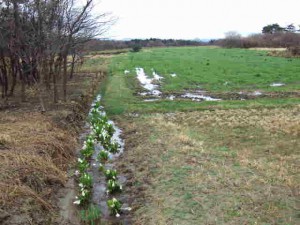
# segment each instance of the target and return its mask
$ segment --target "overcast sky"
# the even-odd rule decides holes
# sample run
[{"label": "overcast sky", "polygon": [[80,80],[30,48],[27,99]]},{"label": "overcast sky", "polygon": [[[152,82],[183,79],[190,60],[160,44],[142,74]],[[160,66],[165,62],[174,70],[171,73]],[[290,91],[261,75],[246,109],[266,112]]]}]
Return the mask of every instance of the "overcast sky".
[{"label": "overcast sky", "polygon": [[118,21],[111,29],[107,36],[114,39],[135,38],[161,38],[190,39],[199,38],[203,39],[224,37],[224,33],[228,31],[236,31],[245,36],[252,33],[260,33],[263,26],[274,23],[278,23],[283,26],[293,23],[296,25],[300,24],[300,0],[94,0],[97,12],[111,12],[113,16],[117,17]]}]

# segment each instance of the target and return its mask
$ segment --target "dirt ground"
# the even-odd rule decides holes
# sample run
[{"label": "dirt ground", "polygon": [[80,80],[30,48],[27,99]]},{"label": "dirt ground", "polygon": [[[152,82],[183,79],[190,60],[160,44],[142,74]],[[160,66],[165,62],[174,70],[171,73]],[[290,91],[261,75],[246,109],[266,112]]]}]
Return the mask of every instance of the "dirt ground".
[{"label": "dirt ground", "polygon": [[69,167],[73,165],[78,147],[77,138],[87,114],[91,100],[95,94],[99,87],[103,74],[75,74],[74,79],[69,82],[68,91],[68,98],[67,102],[60,101],[56,104],[52,104],[52,96],[43,91],[42,94],[46,110],[42,115],[39,99],[37,95],[37,90],[33,87],[27,90],[27,102],[21,102],[18,90],[16,92],[14,97],[10,98],[8,102],[0,102],[0,165],[0,224],[6,225],[10,224],[60,224],[58,201],[57,193],[67,184]]}]

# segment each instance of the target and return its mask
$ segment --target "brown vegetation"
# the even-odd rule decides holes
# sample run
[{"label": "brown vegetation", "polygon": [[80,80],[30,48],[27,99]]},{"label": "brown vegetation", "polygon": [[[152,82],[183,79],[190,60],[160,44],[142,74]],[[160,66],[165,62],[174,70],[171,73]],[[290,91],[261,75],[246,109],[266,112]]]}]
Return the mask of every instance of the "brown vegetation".
[{"label": "brown vegetation", "polygon": [[199,40],[187,40],[165,39],[151,38],[149,39],[134,39],[126,41],[108,40],[100,40],[94,39],[90,41],[85,44],[85,49],[88,51],[95,51],[116,50],[120,50],[122,53],[121,49],[129,49],[135,47],[133,46],[148,47],[160,47],[181,46],[203,46],[208,44]]},{"label": "brown vegetation", "polygon": [[[74,163],[76,154],[78,132],[86,115],[90,101],[98,88],[99,82],[102,76],[94,74],[78,74],[71,84],[67,102],[54,104],[51,99],[51,95],[43,97],[48,110],[45,114],[41,114],[38,107],[39,103],[38,96],[32,95],[29,102],[22,103],[20,96],[17,94],[14,98],[10,98],[9,104],[4,107],[0,111],[0,161],[1,165],[0,172],[1,176],[0,189],[0,224],[60,224],[56,193],[60,189],[65,185],[68,179],[67,172],[70,167]],[[20,88],[17,85],[16,94]]]},{"label": "brown vegetation", "polygon": [[236,110],[222,110],[181,113],[157,114],[136,116],[121,124],[125,129],[127,148],[124,154],[122,169],[127,168],[132,191],[136,198],[133,203],[135,224],[214,224],[218,223],[223,224],[295,224],[300,221],[297,212],[300,206],[298,200],[300,192],[299,161],[299,143],[300,127],[299,106],[285,108]]},{"label": "brown vegetation", "polygon": [[242,37],[236,33],[228,33],[225,39],[222,39],[215,42],[215,44],[228,48],[284,48],[288,50],[284,53],[281,53],[281,56],[292,57],[296,56],[300,56],[299,46],[300,46],[300,33],[281,32],[279,33],[273,33],[257,34],[251,35],[247,37]]}]

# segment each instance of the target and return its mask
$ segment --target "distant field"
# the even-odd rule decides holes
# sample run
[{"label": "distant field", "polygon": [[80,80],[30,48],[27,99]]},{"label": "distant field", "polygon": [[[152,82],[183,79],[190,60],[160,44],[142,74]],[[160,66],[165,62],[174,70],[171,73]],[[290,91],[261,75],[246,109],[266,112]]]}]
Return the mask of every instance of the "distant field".
[{"label": "distant field", "polygon": [[[117,60],[118,64],[117,70],[120,74],[125,70],[134,71],[135,66],[144,68],[147,74],[151,74],[152,67],[157,73],[165,78],[163,81],[162,90],[167,91],[179,91],[185,89],[201,89],[209,91],[238,91],[245,90],[284,91],[300,89],[300,59],[291,59],[267,56],[267,51],[258,51],[239,49],[228,49],[205,47],[183,47],[179,48],[162,48],[152,49],[137,53],[129,53],[127,57],[122,57]],[[270,87],[270,84],[277,82],[283,83],[287,85],[280,87]],[[175,77],[169,75],[174,73],[178,76]]]}]

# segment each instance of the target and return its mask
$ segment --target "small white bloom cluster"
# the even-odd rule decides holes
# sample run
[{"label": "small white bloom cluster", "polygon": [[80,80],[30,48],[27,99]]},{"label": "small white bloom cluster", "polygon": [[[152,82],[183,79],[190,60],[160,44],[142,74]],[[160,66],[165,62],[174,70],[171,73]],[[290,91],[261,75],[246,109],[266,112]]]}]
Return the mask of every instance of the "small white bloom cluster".
[{"label": "small white bloom cluster", "polygon": [[80,205],[81,203],[81,201],[78,197],[77,195],[75,198],[76,199],[73,203],[73,204]]},{"label": "small white bloom cluster", "polygon": [[83,163],[83,159],[79,158],[78,157],[78,162],[81,163]]},{"label": "small white bloom cluster", "polygon": [[122,204],[115,198],[112,199],[107,201],[107,204],[110,209],[115,215],[116,217],[120,217],[119,211],[120,213]]}]

